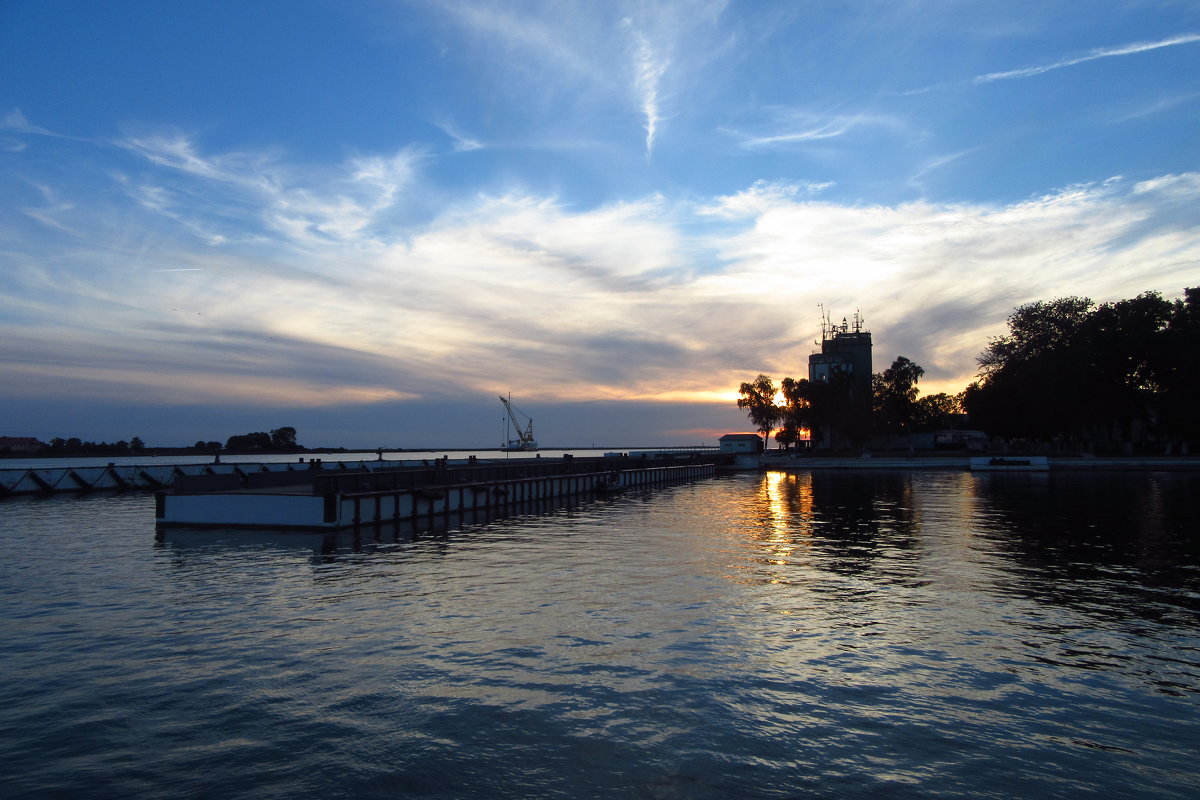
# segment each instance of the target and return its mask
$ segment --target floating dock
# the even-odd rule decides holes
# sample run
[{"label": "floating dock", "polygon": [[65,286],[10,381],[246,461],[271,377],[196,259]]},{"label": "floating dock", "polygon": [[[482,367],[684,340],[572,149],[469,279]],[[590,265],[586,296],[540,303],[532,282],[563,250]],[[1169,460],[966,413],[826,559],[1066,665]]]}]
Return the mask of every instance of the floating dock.
[{"label": "floating dock", "polygon": [[391,526],[397,529],[456,514],[501,515],[585,495],[600,495],[712,477],[721,458],[693,456],[677,458],[524,459],[518,462],[442,461],[429,468],[349,469],[332,473],[292,473],[293,483],[285,483],[280,472],[272,477],[204,475],[179,478],[171,489],[156,492],[156,525],[161,531],[174,528],[326,531]]}]

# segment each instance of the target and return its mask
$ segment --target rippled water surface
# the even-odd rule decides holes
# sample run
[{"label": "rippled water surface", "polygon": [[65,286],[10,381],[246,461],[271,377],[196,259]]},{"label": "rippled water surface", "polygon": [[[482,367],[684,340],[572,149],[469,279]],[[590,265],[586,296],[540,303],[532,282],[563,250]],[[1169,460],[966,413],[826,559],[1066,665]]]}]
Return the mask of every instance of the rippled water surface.
[{"label": "rippled water surface", "polygon": [[217,533],[170,534],[155,542],[151,495],[6,500],[1,504],[0,789],[5,797],[783,797],[1196,797],[1200,781],[1200,544],[1195,517],[1200,475],[1190,473],[974,475],[960,472],[832,472],[733,476],[417,536],[363,537]]}]

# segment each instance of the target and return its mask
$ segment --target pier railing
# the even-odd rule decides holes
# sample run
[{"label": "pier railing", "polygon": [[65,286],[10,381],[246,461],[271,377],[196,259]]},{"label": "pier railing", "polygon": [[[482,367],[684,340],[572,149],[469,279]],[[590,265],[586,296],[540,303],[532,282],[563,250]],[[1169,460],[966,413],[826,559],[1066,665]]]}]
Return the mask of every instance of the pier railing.
[{"label": "pier railing", "polygon": [[682,457],[601,457],[550,459],[524,459],[504,463],[484,462],[453,463],[445,462],[440,466],[387,470],[357,471],[314,475],[313,494],[389,492],[400,489],[517,481],[556,476],[579,475],[635,468],[644,469],[696,464],[715,464],[722,460],[720,456],[689,455]]}]

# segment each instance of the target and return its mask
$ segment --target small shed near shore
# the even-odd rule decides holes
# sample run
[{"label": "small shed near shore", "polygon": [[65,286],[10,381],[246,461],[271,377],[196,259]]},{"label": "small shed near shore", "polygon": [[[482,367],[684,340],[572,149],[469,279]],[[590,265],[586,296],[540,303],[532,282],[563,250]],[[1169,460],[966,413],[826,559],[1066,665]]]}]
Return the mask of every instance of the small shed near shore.
[{"label": "small shed near shore", "polygon": [[763,449],[763,440],[758,434],[750,433],[730,433],[719,437],[720,452],[725,453],[761,453]]}]

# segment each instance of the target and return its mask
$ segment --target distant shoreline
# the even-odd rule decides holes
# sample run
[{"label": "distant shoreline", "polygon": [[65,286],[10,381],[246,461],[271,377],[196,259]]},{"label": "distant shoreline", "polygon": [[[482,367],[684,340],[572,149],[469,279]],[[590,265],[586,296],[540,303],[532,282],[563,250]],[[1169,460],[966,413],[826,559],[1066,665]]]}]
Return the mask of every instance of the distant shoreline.
[{"label": "distant shoreline", "polygon": [[[968,455],[960,453],[948,454],[918,453],[910,457],[904,454],[889,453],[864,456],[769,456],[763,459],[763,469],[786,471],[823,470],[879,470],[886,469],[909,470],[933,469],[970,470],[970,458],[988,454],[975,453]],[[1200,455],[1112,455],[1098,456],[1079,454],[1037,454],[1047,456],[1052,471],[1123,470],[1200,470]],[[1009,458],[1022,454],[1006,453]]]},{"label": "distant shoreline", "polygon": [[[298,456],[329,454],[348,455],[367,455],[417,453],[509,453],[499,446],[482,447],[416,448],[359,448],[329,447],[250,450],[203,450],[191,447],[147,447],[136,451],[118,452],[97,452],[75,451],[66,453],[41,451],[0,453],[0,460],[93,458],[116,457],[124,458],[137,457],[157,458],[166,457],[176,457],[211,458],[218,455],[222,457],[283,456]],[[572,446],[542,446],[540,451],[552,452],[591,451],[601,450],[616,452],[664,450],[677,451],[716,451],[717,445],[576,445]]]}]

